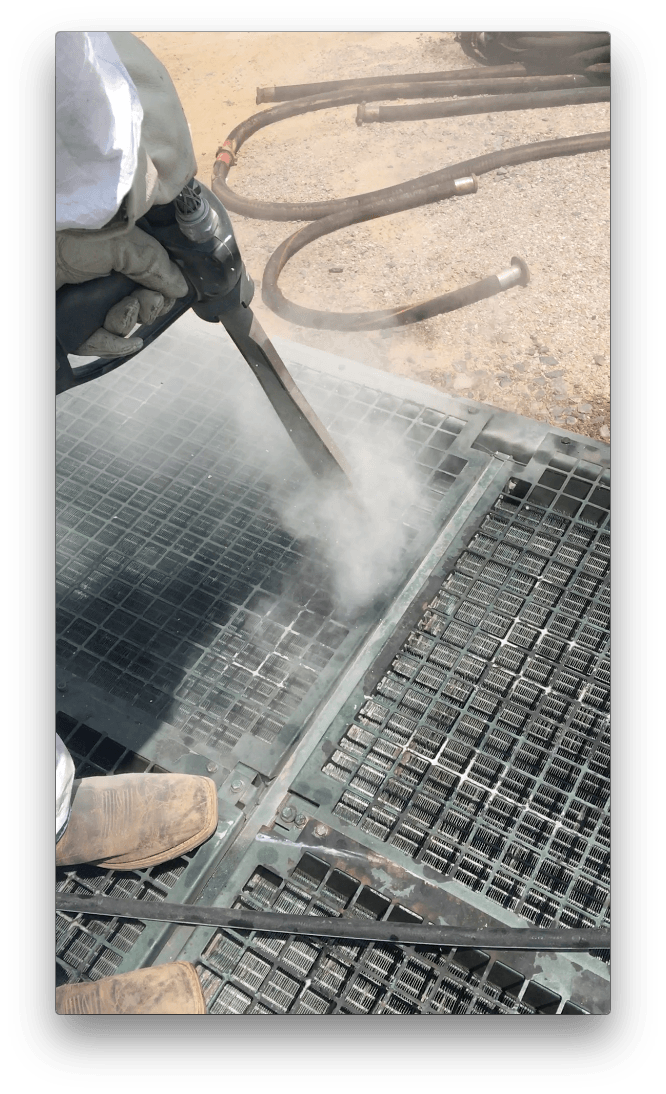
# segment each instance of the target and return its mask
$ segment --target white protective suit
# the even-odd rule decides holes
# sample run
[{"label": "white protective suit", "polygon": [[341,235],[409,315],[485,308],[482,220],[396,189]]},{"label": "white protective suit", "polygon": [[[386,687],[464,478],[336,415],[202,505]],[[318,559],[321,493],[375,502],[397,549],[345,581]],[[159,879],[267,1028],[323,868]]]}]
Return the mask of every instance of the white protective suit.
[{"label": "white protective suit", "polygon": [[187,292],[186,281],[160,244],[135,224],[152,205],[171,202],[197,170],[189,129],[180,101],[166,69],[140,40],[130,33],[60,32],[56,39],[56,288],[68,283],[76,284],[119,270],[146,288],[112,308],[103,326],[77,352],[87,355],[115,356],[141,349],[141,339],[125,337],[137,322],[150,322]]},{"label": "white protective suit", "polygon": [[[141,339],[124,337],[138,321],[149,322],[187,292],[186,281],[160,244],[134,224],[153,205],[172,201],[197,170],[186,117],[167,71],[142,42],[130,33],[62,32],[56,36],[56,288],[67,283],[81,283],[118,270],[146,287],[111,310],[105,323],[78,352],[110,357],[141,349]],[[56,735],[56,839],[64,833],[70,811],[74,764],[64,744]]]}]

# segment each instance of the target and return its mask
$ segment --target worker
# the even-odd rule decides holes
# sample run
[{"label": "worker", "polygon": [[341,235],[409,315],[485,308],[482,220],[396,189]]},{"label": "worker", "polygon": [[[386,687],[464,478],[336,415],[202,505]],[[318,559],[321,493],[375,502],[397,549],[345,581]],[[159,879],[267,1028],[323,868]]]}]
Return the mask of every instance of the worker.
[{"label": "worker", "polygon": [[[156,240],[136,226],[136,221],[154,205],[171,202],[197,171],[189,129],[175,89],[166,69],[140,40],[130,33],[60,32],[56,37],[56,286],[78,284],[119,270],[143,287],[110,310],[103,325],[77,350],[78,354],[114,357],[135,352],[143,343],[131,333],[137,322],[151,322],[188,291],[183,275]],[[116,871],[152,867],[195,848],[213,834],[217,823],[216,784],[209,778],[178,774],[128,774],[76,780],[73,761],[61,739],[56,735],[56,862],[60,867],[90,862]],[[205,1013],[204,997],[193,965],[177,962],[84,983],[62,985],[55,990],[57,1013]]]}]

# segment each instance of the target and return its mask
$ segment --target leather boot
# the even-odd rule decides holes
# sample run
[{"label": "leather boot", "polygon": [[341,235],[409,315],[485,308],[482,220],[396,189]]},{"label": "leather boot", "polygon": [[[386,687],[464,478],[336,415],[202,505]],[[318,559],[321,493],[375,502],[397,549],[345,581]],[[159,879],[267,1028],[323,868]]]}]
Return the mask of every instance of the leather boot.
[{"label": "leather boot", "polygon": [[69,984],[56,988],[56,1014],[205,1014],[206,1008],[203,993],[194,966],[187,962],[175,962],[169,964],[141,969],[109,977],[90,983]]},{"label": "leather boot", "polygon": [[56,845],[56,865],[63,866],[85,863],[125,870],[158,865],[198,846],[212,834],[217,825],[217,796],[215,783],[206,777],[183,774],[129,774],[88,778],[74,781],[70,818],[64,834]]}]

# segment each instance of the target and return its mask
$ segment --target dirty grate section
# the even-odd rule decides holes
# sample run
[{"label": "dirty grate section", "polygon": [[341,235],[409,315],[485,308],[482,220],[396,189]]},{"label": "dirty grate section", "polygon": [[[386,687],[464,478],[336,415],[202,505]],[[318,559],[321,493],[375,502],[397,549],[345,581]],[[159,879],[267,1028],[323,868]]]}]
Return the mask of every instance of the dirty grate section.
[{"label": "dirty grate section", "polygon": [[339,786],[332,813],[349,825],[397,849],[416,862],[540,926],[589,927],[609,922],[610,821],[609,638],[609,485],[607,473],[599,465],[555,457],[535,484],[512,478],[371,695],[336,740],[322,769],[330,784]]},{"label": "dirty grate section", "polygon": [[[278,514],[282,500],[299,489],[304,470],[286,438],[278,435],[286,474],[279,489],[268,473],[276,452],[238,427],[237,411],[225,396],[231,390],[247,394],[250,419],[258,390],[244,363],[230,356],[222,338],[211,362],[211,334],[202,340],[169,332],[127,367],[59,398],[57,453],[57,662],[85,680],[171,724],[187,746],[225,754],[247,737],[261,766],[261,750],[273,750],[272,765],[293,739],[293,728],[327,665],[333,675],[348,655],[354,625],[337,614],[329,594],[330,574],[310,548],[283,530]],[[305,391],[343,448],[347,439],[368,434],[399,436],[415,460],[420,486],[419,503],[394,516],[415,540],[445,507],[446,494],[468,461],[449,451],[466,425],[462,420],[366,387],[303,368],[294,370]]]},{"label": "dirty grate section", "polygon": [[[220,1014],[536,1014],[581,1014],[587,1011],[483,951],[375,944],[329,942],[315,937],[278,936],[259,932],[236,932],[228,929],[215,931],[196,962],[209,1013]],[[367,919],[420,922],[423,918],[395,900],[309,853],[302,854],[295,867],[282,873],[262,865],[254,869],[233,906],[303,915],[361,917]]]},{"label": "dirty grate section", "polygon": [[[56,984],[95,980],[114,974],[143,934],[147,924],[139,921],[56,912]],[[185,891],[189,883],[188,871],[196,857],[195,851],[147,870],[115,871],[87,865],[59,868],[56,872],[56,891],[88,896],[93,894],[150,901],[177,900],[176,892]],[[60,712],[57,717],[57,731],[68,747],[75,764],[77,778],[133,772],[161,772],[165,770],[124,747],[113,739]]]}]

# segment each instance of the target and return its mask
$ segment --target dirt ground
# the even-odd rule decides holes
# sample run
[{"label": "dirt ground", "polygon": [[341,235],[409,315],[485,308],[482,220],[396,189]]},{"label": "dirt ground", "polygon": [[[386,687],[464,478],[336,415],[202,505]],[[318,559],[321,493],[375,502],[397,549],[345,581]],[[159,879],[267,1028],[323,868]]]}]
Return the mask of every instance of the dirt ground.
[{"label": "dirt ground", "polygon": [[[261,301],[259,280],[270,254],[300,224],[261,221],[231,214],[245,264],[257,284],[254,308],[270,337],[280,336],[426,382],[437,389],[459,394],[606,440],[610,438],[609,193],[609,151],[535,162],[481,176],[478,193],[351,227],[312,244],[287,264],[279,283],[287,298],[305,306],[342,311],[370,310],[427,299],[506,268],[514,254],[526,259],[532,282],[464,309],[400,329],[362,333],[330,332],[295,326],[267,310]],[[356,105],[299,116],[261,130],[244,145],[228,180],[232,189],[247,197],[275,201],[330,200],[402,182],[471,157],[519,144],[609,129],[609,103],[442,119],[356,126]],[[209,185],[216,149],[239,122],[271,105],[256,107],[256,87],[322,80],[468,68],[472,65],[450,33],[137,32],[167,67],[179,92],[191,129],[201,180]]]}]

